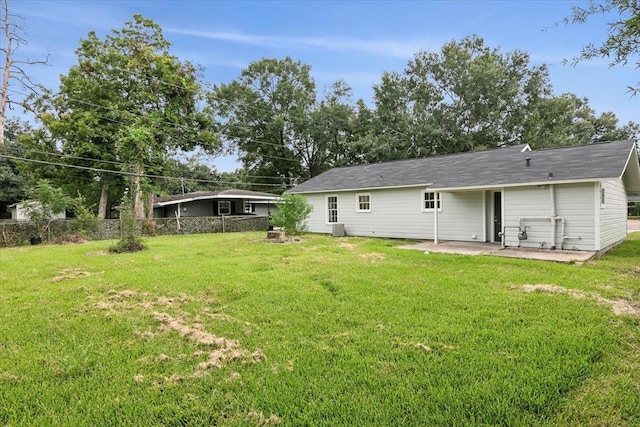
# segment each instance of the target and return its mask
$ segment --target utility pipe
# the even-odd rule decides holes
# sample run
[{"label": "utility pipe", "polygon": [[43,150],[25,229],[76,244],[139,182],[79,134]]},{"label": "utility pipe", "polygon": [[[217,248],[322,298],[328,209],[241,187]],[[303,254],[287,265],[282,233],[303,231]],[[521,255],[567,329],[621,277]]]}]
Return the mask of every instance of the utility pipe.
[{"label": "utility pipe", "polygon": [[435,199],[434,204],[434,244],[437,245],[438,243],[438,203],[439,193],[435,191],[434,196]]},{"label": "utility pipe", "polygon": [[555,189],[555,185],[550,183],[549,187],[550,191],[550,198],[551,212],[550,216],[551,224],[551,248],[553,251],[556,247],[556,219],[557,221],[556,212]]}]

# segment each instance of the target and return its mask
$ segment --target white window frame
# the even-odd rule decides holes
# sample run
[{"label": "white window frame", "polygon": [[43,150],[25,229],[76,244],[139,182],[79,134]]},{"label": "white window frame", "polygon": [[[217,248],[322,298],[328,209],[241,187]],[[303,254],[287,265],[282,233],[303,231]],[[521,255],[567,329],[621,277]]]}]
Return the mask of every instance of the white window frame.
[{"label": "white window frame", "polygon": [[[329,224],[334,224],[338,223],[338,196],[336,195],[327,195],[326,198],[326,210],[325,208],[326,216],[326,223]],[[335,198],[335,208],[331,209],[330,206],[330,200],[331,198]],[[331,221],[332,218],[331,211],[335,211],[335,221]]]},{"label": "white window frame", "polygon": [[[436,194],[434,191],[422,190],[421,193],[421,211],[424,212],[434,212],[434,208],[427,208],[426,205],[426,195],[429,194]],[[437,193],[437,204],[435,202],[435,200],[430,200],[430,202],[433,202],[435,207],[437,205],[438,208],[438,212],[442,212],[442,205],[443,207],[442,198],[442,193],[438,192]]]},{"label": "white window frame", "polygon": [[[371,212],[371,193],[356,193],[356,212],[360,212],[369,213]],[[366,202],[362,202],[360,201],[360,197],[366,197],[367,201]],[[365,204],[369,207],[366,209],[361,208],[361,204]]]},{"label": "white window frame", "polygon": [[[220,216],[231,215],[231,201],[227,200],[219,200],[218,203],[218,215]],[[225,205],[229,208],[224,210],[228,211],[226,212],[228,213],[223,213],[223,204],[227,204]]]}]

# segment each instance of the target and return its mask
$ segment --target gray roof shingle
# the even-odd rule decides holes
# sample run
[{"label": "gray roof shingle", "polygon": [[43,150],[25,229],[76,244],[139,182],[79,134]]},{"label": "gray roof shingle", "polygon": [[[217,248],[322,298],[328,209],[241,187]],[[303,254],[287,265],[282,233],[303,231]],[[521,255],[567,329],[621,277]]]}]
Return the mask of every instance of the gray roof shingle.
[{"label": "gray roof shingle", "polygon": [[[289,193],[300,193],[427,185],[434,189],[448,189],[478,187],[490,187],[545,182],[549,183],[575,180],[587,180],[605,178],[616,178],[622,176],[631,151],[636,147],[634,141],[628,140],[521,152],[526,145],[513,146],[478,152],[471,152],[348,167],[334,168],[287,191]],[[526,158],[530,158],[530,166],[526,166]]]}]

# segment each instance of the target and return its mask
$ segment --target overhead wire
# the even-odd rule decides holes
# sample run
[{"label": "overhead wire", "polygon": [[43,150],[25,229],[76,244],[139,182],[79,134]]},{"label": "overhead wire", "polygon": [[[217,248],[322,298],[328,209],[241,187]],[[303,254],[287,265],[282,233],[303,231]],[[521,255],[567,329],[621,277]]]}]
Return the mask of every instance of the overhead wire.
[{"label": "overhead wire", "polygon": [[17,161],[21,161],[70,168],[95,172],[134,177],[142,177],[158,179],[162,179],[216,184],[237,184],[272,187],[282,187],[282,184],[275,184],[251,182],[242,182],[214,180],[209,180],[161,175],[131,172],[119,170],[105,169],[71,164],[54,162],[42,160],[25,158],[3,154],[0,154],[0,158],[4,158]]}]

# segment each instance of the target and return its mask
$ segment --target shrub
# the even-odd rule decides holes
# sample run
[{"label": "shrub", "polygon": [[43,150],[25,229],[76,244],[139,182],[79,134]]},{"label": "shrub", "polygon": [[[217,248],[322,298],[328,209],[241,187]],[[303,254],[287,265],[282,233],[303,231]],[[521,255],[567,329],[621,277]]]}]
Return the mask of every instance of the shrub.
[{"label": "shrub", "polygon": [[285,194],[276,204],[278,208],[277,212],[271,216],[272,225],[276,227],[282,227],[287,235],[296,235],[306,231],[306,220],[311,212],[312,207],[303,196],[296,194]]},{"label": "shrub", "polygon": [[[95,214],[83,204],[79,203],[76,207],[75,212],[75,218],[71,222],[71,229],[75,232],[79,233],[85,236],[97,230],[99,226],[100,220]],[[83,200],[82,198],[78,199],[82,202]]]},{"label": "shrub", "polygon": [[146,247],[142,241],[135,236],[131,235],[130,236],[126,236],[115,244],[109,247],[109,253],[130,253],[144,250]]}]

